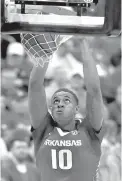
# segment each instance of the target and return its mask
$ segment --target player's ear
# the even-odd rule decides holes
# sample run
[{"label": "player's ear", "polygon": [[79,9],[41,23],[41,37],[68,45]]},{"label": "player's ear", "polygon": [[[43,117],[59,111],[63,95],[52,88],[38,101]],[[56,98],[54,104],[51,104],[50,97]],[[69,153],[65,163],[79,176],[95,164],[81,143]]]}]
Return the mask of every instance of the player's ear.
[{"label": "player's ear", "polygon": [[79,109],[80,109],[78,104],[75,108],[76,115],[78,112],[79,114]]},{"label": "player's ear", "polygon": [[49,106],[49,111],[52,112],[52,106]]}]

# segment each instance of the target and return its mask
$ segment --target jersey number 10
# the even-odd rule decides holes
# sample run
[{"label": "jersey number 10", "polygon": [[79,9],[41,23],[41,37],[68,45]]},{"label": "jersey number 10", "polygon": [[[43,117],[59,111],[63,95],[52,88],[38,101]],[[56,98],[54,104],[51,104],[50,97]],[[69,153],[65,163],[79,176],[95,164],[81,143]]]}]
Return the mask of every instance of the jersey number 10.
[{"label": "jersey number 10", "polygon": [[59,167],[60,169],[67,170],[72,168],[72,153],[71,151],[67,149],[66,151],[66,149],[62,150],[61,149],[58,153],[58,151],[54,149],[51,150],[52,162],[52,167],[53,169],[57,169]]}]

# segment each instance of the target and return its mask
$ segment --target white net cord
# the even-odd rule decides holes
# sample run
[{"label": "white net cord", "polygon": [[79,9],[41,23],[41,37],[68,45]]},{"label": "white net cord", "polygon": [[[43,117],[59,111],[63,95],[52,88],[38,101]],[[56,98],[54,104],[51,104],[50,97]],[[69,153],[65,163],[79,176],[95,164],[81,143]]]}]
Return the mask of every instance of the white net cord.
[{"label": "white net cord", "polygon": [[65,36],[57,35],[49,33],[45,34],[34,34],[29,33],[25,34],[21,34],[21,42],[23,45],[25,49],[31,60],[31,62],[35,64],[36,66],[39,65],[42,67],[44,66],[45,62],[49,62],[51,59],[53,55],[58,49],[62,43],[63,43],[71,37],[72,36]]}]

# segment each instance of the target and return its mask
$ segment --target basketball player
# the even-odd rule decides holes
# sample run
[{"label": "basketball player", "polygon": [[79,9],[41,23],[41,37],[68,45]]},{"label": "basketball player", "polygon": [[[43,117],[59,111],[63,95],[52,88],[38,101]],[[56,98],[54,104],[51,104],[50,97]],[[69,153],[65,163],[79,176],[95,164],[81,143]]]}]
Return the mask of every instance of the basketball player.
[{"label": "basketball player", "polygon": [[33,136],[35,149],[35,153],[37,166],[40,170],[42,181],[94,181],[96,178],[96,174],[101,154],[101,143],[103,136],[103,130],[102,126],[103,122],[103,103],[101,94],[99,77],[97,71],[95,63],[91,55],[87,39],[86,38],[82,40],[82,45],[81,50],[83,63],[84,79],[87,91],[86,108],[87,113],[85,118],[81,120],[76,120],[76,115],[78,112],[78,103],[79,99],[77,97],[73,92],[69,90],[64,88],[56,91],[52,97],[51,102],[51,112],[50,114],[47,107],[45,91],[43,86],[45,73],[48,67],[48,62],[44,63],[44,67],[38,66],[34,66],[30,76],[29,89],[29,107],[31,119],[32,128],[31,129]]}]

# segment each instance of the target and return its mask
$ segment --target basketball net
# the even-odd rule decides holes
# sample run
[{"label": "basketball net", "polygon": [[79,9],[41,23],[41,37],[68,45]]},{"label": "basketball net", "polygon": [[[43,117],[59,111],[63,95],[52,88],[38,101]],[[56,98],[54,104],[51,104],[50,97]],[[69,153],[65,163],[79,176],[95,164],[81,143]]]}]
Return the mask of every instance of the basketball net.
[{"label": "basketball net", "polygon": [[71,36],[66,36],[58,35],[50,33],[42,34],[32,34],[28,33],[26,34],[21,34],[21,42],[23,45],[26,51],[30,58],[30,60],[35,66],[39,66],[43,67],[45,63],[50,61],[52,58],[53,54],[57,51],[61,44],[68,40]]}]

